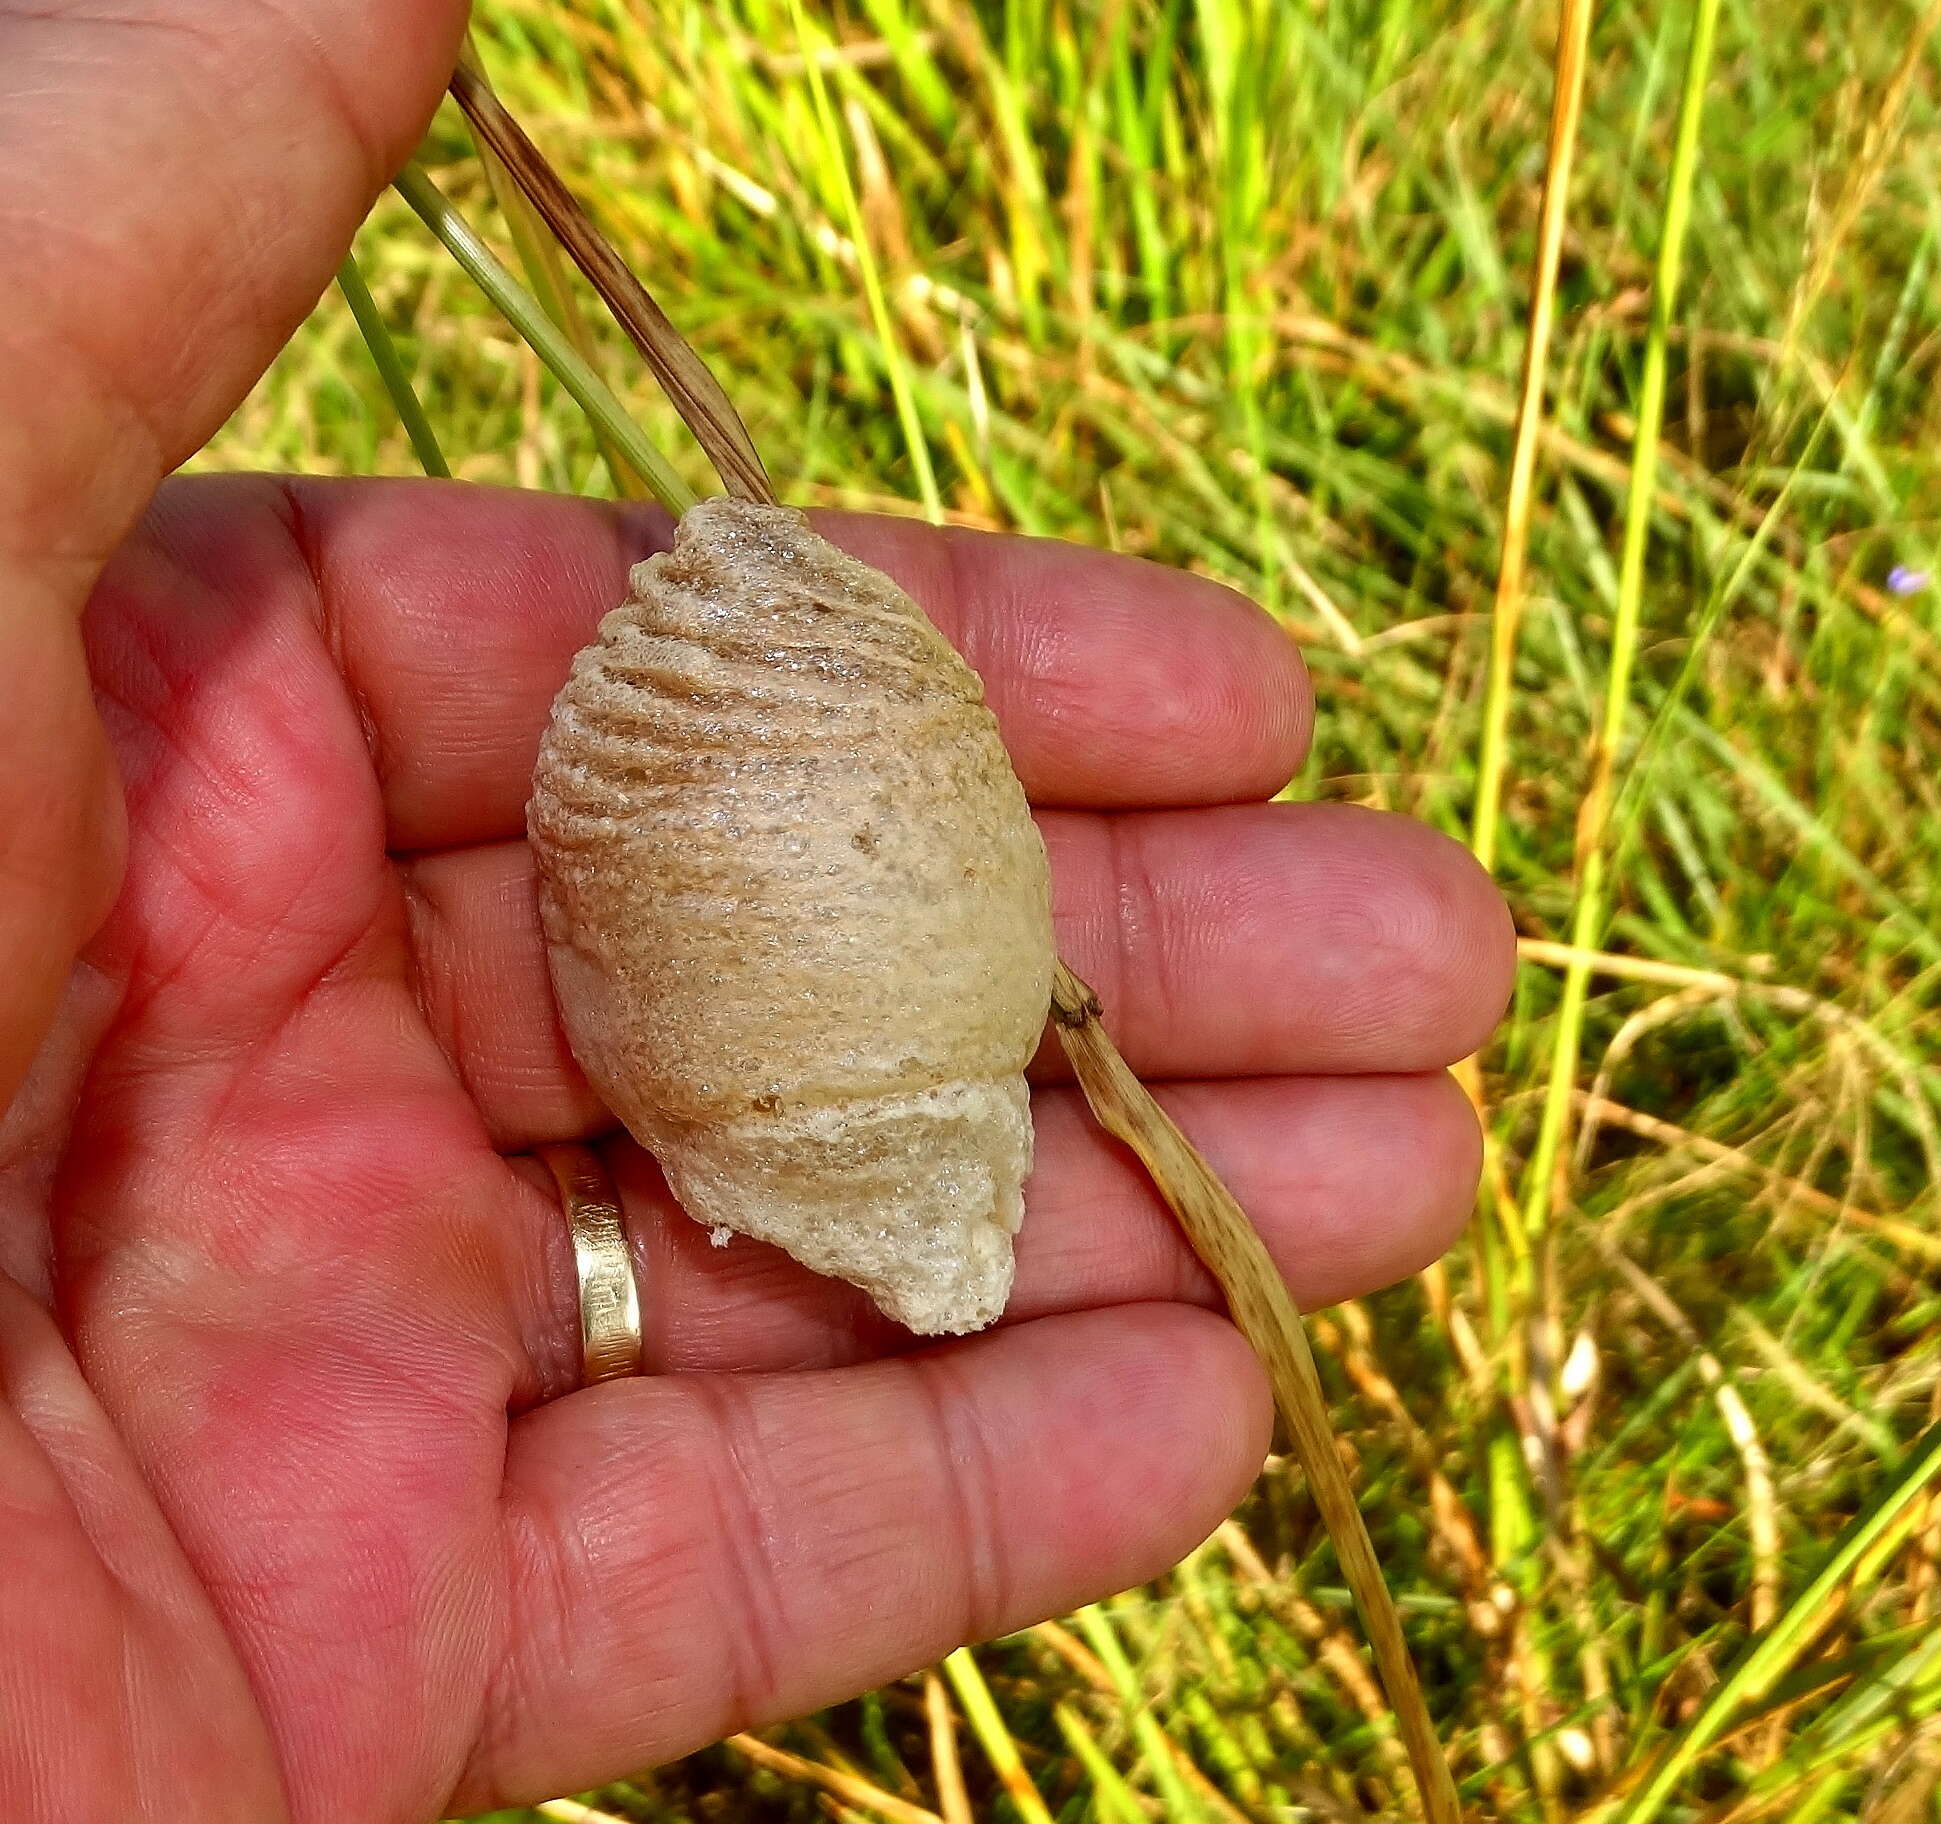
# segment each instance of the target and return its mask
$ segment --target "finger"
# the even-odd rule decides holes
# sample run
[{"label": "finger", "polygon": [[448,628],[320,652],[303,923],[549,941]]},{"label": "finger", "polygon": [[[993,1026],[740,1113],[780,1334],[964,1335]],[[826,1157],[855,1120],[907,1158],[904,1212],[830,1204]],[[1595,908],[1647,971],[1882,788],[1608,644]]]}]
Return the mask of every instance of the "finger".
[{"label": "finger", "polygon": [[1013,1629],[1156,1574],[1205,1537],[1243,1494],[1266,1450],[1270,1417],[1264,1380],[1236,1333],[1222,1321],[1174,1307],[1139,1306],[1042,1322],[893,1362],[819,1374],[616,1381],[531,1413],[513,1428],[506,1471],[506,1549],[514,1607],[489,1727],[451,1804],[467,1811],[587,1786],[746,1728],[812,1710],[930,1662],[957,1645]]},{"label": "finger", "polygon": [[452,65],[467,9],[461,0],[339,0],[276,5],[225,0],[130,0],[108,11],[73,0],[0,0],[0,165],[10,173],[8,207],[0,217],[0,267],[10,278],[0,338],[0,550],[69,563],[106,557],[162,478],[220,424],[321,293],[377,191],[421,136]]},{"label": "finger", "polygon": [[1060,952],[1102,997],[1115,1040],[1137,1072],[1187,1077],[1303,1072],[1414,1071],[1445,1067],[1482,1045],[1503,1014],[1516,964],[1514,926],[1490,878],[1464,847],[1413,819],[1348,805],[1280,804],[1182,812],[1046,819]]},{"label": "finger", "polygon": [[[1419,1076],[1287,1079],[1160,1086],[1160,1097],[1233,1189],[1301,1305],[1313,1308],[1391,1285],[1430,1264],[1454,1241],[1472,1205],[1480,1156],[1479,1130],[1468,1100],[1446,1073]],[[627,1141],[604,1148],[625,1207],[635,1258],[649,1363],[654,1372],[766,1370],[835,1366],[909,1349],[912,1340],[854,1287],[809,1272],[778,1250],[740,1237],[721,1247],[678,1207],[652,1160]],[[1057,1089],[1033,1097],[1037,1158],[1017,1247],[1017,1279],[1002,1321],[1008,1324],[1120,1303],[1168,1300],[1218,1307],[1218,1294],[1136,1160],[1097,1128],[1075,1089]],[[520,1312],[538,1384],[553,1384],[579,1330],[569,1232],[548,1186],[518,1213],[534,1226],[512,1251],[547,1265],[526,1284],[546,1299]]]},{"label": "finger", "polygon": [[[572,655],[625,593],[629,565],[667,541],[664,517],[541,496],[448,486],[306,481],[291,490],[302,541],[342,663],[370,719],[395,848],[429,848],[503,838],[521,830],[537,741]],[[1214,803],[1269,796],[1287,782],[1304,753],[1312,700],[1292,642],[1263,612],[1223,588],[1177,570],[1070,546],[848,515],[823,521],[833,536],[900,579],[980,672],[1020,776],[1038,802],[1083,805]]]},{"label": "finger", "polygon": [[200,445],[237,403],[323,288],[376,190],[413,145],[436,103],[466,10],[462,0],[353,0],[331,5],[236,4],[236,0],[133,0],[116,8],[0,0],[0,167],[9,174],[0,238],[8,301],[0,319],[0,716],[9,732],[9,763],[0,774],[0,1070],[0,1108],[5,1106],[48,1022],[75,953],[112,900],[121,859],[120,807],[72,627],[97,572],[164,474]]},{"label": "finger", "polygon": [[1222,585],[1179,569],[1055,540],[1024,538],[879,516],[828,514],[817,521],[834,542],[895,578],[926,609],[982,678],[1015,763],[1036,803],[1088,807],[1198,805],[1265,799],[1283,789],[1305,759],[1314,710],[1311,687],[1294,641],[1260,607]]},{"label": "finger", "polygon": [[[1346,806],[1276,805],[1109,815],[1049,812],[1041,817],[1052,859],[1060,952],[1102,993],[1114,1037],[1137,1072],[1172,1078],[1263,1076],[1307,1072],[1404,1072],[1440,1068],[1476,1048],[1500,1017],[1514,965],[1514,933],[1499,897],[1465,850],[1417,822]],[[596,1132],[609,1120],[579,1074],[557,1022],[534,906],[530,856],[523,842],[418,857],[404,865],[422,999],[437,1033],[501,1145],[514,1148]],[[1068,1075],[1055,1045],[1039,1058],[1042,1081]]]}]

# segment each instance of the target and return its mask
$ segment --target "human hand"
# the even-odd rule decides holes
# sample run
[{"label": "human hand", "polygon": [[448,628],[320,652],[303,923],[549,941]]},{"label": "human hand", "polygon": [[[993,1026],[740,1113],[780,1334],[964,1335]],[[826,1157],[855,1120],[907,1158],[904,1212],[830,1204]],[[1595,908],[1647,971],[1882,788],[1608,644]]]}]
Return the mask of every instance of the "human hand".
[{"label": "human hand", "polygon": [[[1260,1463],[1269,1417],[1259,1374],[1136,1168],[1091,1126],[1048,1052],[1037,1102],[1040,1153],[1007,1321],[987,1337],[916,1351],[856,1293],[746,1240],[716,1251],[630,1142],[603,1142],[626,1199],[644,1288],[650,1376],[575,1392],[577,1305],[564,1221],[531,1146],[612,1133],[558,1037],[535,918],[521,807],[550,694],[652,534],[644,514],[445,485],[225,480],[174,484],[108,570],[88,615],[90,657],[129,796],[129,875],[24,1106],[39,1116],[10,1159],[14,1183],[53,1182],[35,1228],[9,1223],[4,1379],[23,1410],[0,1465],[40,1574],[10,1578],[1,1664],[32,1668],[37,1701],[1,1705],[0,1768],[62,1742],[65,1778],[151,1750],[218,1768],[198,1811],[264,1819],[280,1783],[299,1819],[411,1819],[574,1787],[853,1692],[982,1637],[1157,1573],[1234,1504]],[[1342,807],[1256,804],[1297,762],[1309,701],[1293,651],[1258,611],[1195,578],[1064,547],[851,519],[835,535],[909,585],[983,674],[1052,851],[1062,949],[1104,995],[1123,1047],[1225,1173],[1309,1303],[1369,1289],[1426,1262],[1460,1222],[1475,1177],[1474,1124],[1440,1066],[1480,1040],[1497,1011],[1509,961],[1504,915],[1462,851],[1414,823]]]},{"label": "human hand", "polygon": [[[1269,1422],[1261,1379],[1137,1171],[1089,1126],[1049,1053],[1038,1105],[1040,1152],[1011,1312],[988,1336],[915,1351],[855,1294],[747,1241],[714,1251],[630,1144],[604,1142],[628,1203],[645,1295],[650,1375],[574,1392],[578,1315],[564,1223],[530,1146],[611,1132],[558,1039],[533,915],[521,811],[539,726],[568,659],[659,528],[641,513],[432,484],[297,484],[251,479],[173,485],[93,590],[87,644],[128,806],[128,871],[0,1138],[0,1795],[16,1817],[409,1820],[572,1788],[876,1683],[946,1650],[1153,1574],[1208,1532],[1257,1469]],[[1292,650],[1258,613],[1193,578],[1058,547],[847,519],[833,535],[906,582],[981,670],[1052,847],[1064,954],[1101,989],[1120,1042],[1228,1177],[1308,1303],[1369,1289],[1429,1259],[1465,1212],[1476,1166],[1473,1122],[1440,1068],[1487,1032],[1510,969],[1507,918],[1460,850],[1410,823],[1345,809],[1255,804],[1297,765],[1309,702]],[[101,493],[71,550],[32,535],[89,468],[10,396],[7,587],[44,609],[119,529]],[[306,264],[270,248],[234,335],[262,353],[324,277],[402,127],[371,162],[342,164]],[[148,393],[95,325],[101,436],[142,418],[156,468],[193,446],[255,354],[183,393]],[[72,690],[57,726],[8,700],[8,809],[69,791],[88,726]],[[33,866],[85,884],[55,895],[72,937],[114,881],[111,816],[50,833]],[[451,19],[426,6],[414,108],[428,107]],[[413,8],[336,9],[344,58]],[[210,220],[201,252],[161,245],[181,286],[230,246]],[[3,889],[21,930],[37,914],[14,850]],[[7,1015],[23,1031],[26,969],[8,952]],[[147,492],[140,462],[112,482],[131,500]],[[48,678],[72,656],[49,634]]]}]

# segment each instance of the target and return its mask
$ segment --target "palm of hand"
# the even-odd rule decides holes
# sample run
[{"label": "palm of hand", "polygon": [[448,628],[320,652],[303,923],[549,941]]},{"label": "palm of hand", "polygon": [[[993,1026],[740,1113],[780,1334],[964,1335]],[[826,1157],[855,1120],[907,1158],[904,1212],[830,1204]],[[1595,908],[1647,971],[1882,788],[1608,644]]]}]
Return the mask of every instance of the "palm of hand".
[{"label": "palm of hand", "polygon": [[[746,1242],[715,1253],[630,1145],[610,1144],[642,1261],[653,1377],[572,1394],[577,1338],[564,1224],[526,1147],[608,1131],[554,1031],[520,837],[525,781],[550,692],[643,542],[643,525],[570,503],[379,483],[306,489],[242,480],[178,488],[111,569],[90,614],[91,661],[126,783],[132,842],[126,888],[0,1141],[1,1717],[0,1794],[29,1815],[402,1820],[570,1788],[865,1687],[971,1640],[1151,1575],[1205,1534],[1258,1467],[1268,1417],[1260,1380],[1150,1196],[1048,1071],[1038,1108],[1041,1156],[1012,1313],[994,1335],[915,1353],[855,1295]],[[1459,853],[1413,825],[1318,807],[1184,809],[1264,795],[1297,760],[1306,700],[1277,634],[1207,585],[1072,552],[853,523],[844,541],[905,577],[984,672],[1052,846],[1064,951],[1103,988],[1134,1066],[1163,1079],[1310,1299],[1365,1289],[1415,1267],[1443,1243],[1474,1182],[1474,1128],[1440,1071],[1496,1017],[1507,972],[1507,921]]]}]

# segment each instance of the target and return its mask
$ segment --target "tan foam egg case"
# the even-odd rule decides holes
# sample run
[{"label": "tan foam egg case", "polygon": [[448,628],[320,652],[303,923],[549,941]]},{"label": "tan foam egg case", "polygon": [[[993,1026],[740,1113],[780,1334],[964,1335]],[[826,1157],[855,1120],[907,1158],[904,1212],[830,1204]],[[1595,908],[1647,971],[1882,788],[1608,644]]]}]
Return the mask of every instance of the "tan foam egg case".
[{"label": "tan foam egg case", "polygon": [[715,498],[682,517],[672,550],[637,567],[629,596],[576,659],[541,746],[529,812],[553,982],[569,1041],[596,1091],[659,1162],[691,1217],[778,1245],[814,1270],[855,1282],[912,1332],[967,1332],[992,1322],[1008,1296],[1032,1136],[1023,1072],[1045,1022],[1054,959],[1044,850],[974,673],[892,581],[829,545],[795,511]]}]

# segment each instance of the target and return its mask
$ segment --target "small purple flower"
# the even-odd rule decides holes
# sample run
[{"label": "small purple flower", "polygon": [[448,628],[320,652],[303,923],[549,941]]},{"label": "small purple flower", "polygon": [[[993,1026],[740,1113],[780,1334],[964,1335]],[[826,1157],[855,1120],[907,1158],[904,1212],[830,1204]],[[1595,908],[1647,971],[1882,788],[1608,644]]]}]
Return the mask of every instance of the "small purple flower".
[{"label": "small purple flower", "polygon": [[1931,581],[1931,573],[1925,569],[1896,564],[1890,571],[1886,580],[1886,586],[1889,592],[1898,597],[1907,597],[1925,590]]}]

